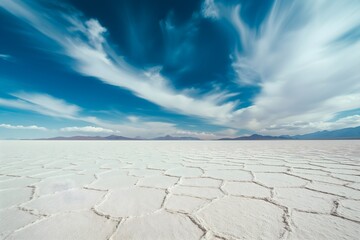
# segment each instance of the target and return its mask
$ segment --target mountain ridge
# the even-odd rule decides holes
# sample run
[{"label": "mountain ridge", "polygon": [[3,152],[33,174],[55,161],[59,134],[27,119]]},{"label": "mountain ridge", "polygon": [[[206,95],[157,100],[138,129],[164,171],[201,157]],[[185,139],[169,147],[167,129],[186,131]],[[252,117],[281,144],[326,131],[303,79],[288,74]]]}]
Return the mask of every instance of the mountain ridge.
[{"label": "mountain ridge", "polygon": [[244,136],[232,138],[221,138],[217,140],[288,140],[292,138],[288,138],[281,136],[268,136],[256,134],[255,134],[248,136]]},{"label": "mountain ridge", "polygon": [[[227,141],[240,140],[351,140],[360,139],[360,126],[356,127],[333,130],[324,130],[306,134],[290,136],[288,135],[274,136],[270,136],[257,134],[253,134],[248,136],[243,136],[230,138],[226,138],[212,139],[215,140]],[[116,135],[111,135],[107,136],[75,136],[65,137],[61,136],[49,138],[27,139],[21,139],[24,140],[90,140],[99,141],[106,140],[110,141],[129,140],[135,140],[140,141],[144,140],[163,141],[170,141],[174,140],[181,141],[193,141],[204,140],[199,138],[186,136],[173,136],[169,135],[161,136],[153,138],[146,138],[138,137],[134,138]]]},{"label": "mountain ridge", "polygon": [[356,127],[346,128],[334,130],[329,131],[329,130],[318,131],[313,133],[292,136],[293,139],[308,140],[314,139],[315,140],[319,139],[317,140],[325,139],[323,140],[330,139],[360,139],[360,126]]},{"label": "mountain ridge", "polygon": [[62,136],[49,138],[29,139],[23,139],[26,140],[91,140],[95,141],[110,140],[116,141],[121,140],[139,140],[137,141],[146,140],[201,140],[201,139],[193,137],[179,137],[168,135],[158,137],[154,138],[144,138],[140,137],[132,138],[123,136],[115,135],[110,135],[105,137],[99,136],[76,136],[64,137]]}]

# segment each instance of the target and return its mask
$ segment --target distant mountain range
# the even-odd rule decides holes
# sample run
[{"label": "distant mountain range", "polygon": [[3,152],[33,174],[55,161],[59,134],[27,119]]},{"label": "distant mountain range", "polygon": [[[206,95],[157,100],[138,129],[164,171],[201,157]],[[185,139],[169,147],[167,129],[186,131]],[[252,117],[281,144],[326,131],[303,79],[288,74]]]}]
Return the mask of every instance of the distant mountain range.
[{"label": "distant mountain range", "polygon": [[115,135],[112,135],[104,137],[98,136],[81,136],[61,137],[45,138],[37,139],[34,140],[97,140],[99,141],[102,140],[200,140],[202,139],[191,137],[176,137],[168,135],[165,136],[148,139],[139,137],[135,138],[131,138],[122,136]]},{"label": "distant mountain range", "polygon": [[103,137],[99,136],[80,136],[62,137],[44,138],[38,139],[34,139],[37,140],[137,140],[139,139],[125,137],[121,136],[114,135],[110,135],[110,136]]},{"label": "distant mountain range", "polygon": [[218,140],[331,140],[360,139],[360,126],[357,127],[340,129],[338,130],[329,131],[325,130],[326,131],[320,131],[312,133],[302,135],[288,136],[265,136],[256,134],[250,135],[252,136],[247,136],[232,138],[223,138]]},{"label": "distant mountain range", "polygon": [[338,130],[329,131],[325,130],[326,131],[320,131],[312,133],[302,135],[298,135],[291,137],[294,139],[303,139],[307,140],[314,139],[360,139],[360,126],[357,127],[340,129]]},{"label": "distant mountain range", "polygon": [[[267,136],[255,134],[248,136],[244,136],[232,138],[221,138],[216,140],[224,140],[228,141],[235,140],[320,140],[353,139],[360,139],[360,126],[352,128],[346,128],[337,130],[329,131],[326,130],[302,135],[288,136]],[[194,137],[178,137],[169,135],[153,138],[148,139],[139,137],[133,138],[115,135],[111,135],[106,137],[96,136],[83,136],[61,137],[48,138],[34,139],[37,140],[99,140],[97,141],[104,140],[163,140],[167,141],[172,140],[202,140]]]},{"label": "distant mountain range", "polygon": [[193,137],[173,137],[175,136],[165,135],[167,136],[153,138],[150,140],[201,140],[201,139]]},{"label": "distant mountain range", "polygon": [[252,134],[254,135],[246,136],[231,138],[221,138],[217,140],[286,140],[291,139],[291,137],[277,136],[265,136],[257,134]]}]

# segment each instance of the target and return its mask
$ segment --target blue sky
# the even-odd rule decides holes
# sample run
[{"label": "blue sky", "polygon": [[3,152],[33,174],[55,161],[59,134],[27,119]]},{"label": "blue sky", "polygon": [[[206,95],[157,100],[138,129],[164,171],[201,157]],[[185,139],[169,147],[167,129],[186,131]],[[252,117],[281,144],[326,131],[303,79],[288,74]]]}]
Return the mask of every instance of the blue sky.
[{"label": "blue sky", "polygon": [[0,8],[0,138],[28,138],[79,135],[115,135],[151,137],[168,134],[179,136],[192,136],[208,139],[257,133],[269,135],[300,134],[327,129],[335,129],[360,125],[360,5],[358,0],[313,0],[293,1],[247,0],[237,1],[197,0],[145,0],[95,1],[79,0],[49,1],[1,0]]}]

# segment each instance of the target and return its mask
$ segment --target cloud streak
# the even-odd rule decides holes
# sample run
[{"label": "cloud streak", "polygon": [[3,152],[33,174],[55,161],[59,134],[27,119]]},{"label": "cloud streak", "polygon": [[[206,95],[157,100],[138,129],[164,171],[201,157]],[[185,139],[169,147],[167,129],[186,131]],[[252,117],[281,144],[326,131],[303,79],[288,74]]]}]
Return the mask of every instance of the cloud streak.
[{"label": "cloud streak", "polygon": [[0,124],[0,128],[10,129],[21,130],[36,130],[47,131],[48,129],[44,127],[40,127],[35,125],[26,126],[20,125],[2,124]]},{"label": "cloud streak", "polygon": [[218,8],[215,3],[214,0],[204,0],[204,1],[201,8],[201,14],[204,16],[202,17],[215,19],[219,18],[219,12]]},{"label": "cloud streak", "polygon": [[81,110],[81,108],[75,105],[67,103],[64,100],[58,99],[46,94],[20,92],[12,94],[13,98],[0,98],[0,106],[25,110],[35,112],[40,114],[54,117],[58,117],[70,119],[76,119]]},{"label": "cloud streak", "polygon": [[0,60],[9,61],[11,61],[13,58],[11,55],[5,54],[0,54]]},{"label": "cloud streak", "polygon": [[[233,120],[233,124],[242,125],[249,129],[261,131],[275,124],[279,126],[293,125],[299,120],[310,123],[324,122],[317,127],[323,126],[339,112],[354,109],[360,107],[360,69],[358,65],[360,58],[360,44],[359,37],[351,34],[359,27],[360,17],[358,13],[360,9],[359,1],[312,1],[308,0],[300,1],[286,1],[276,0],[267,16],[259,27],[251,27],[244,20],[241,5],[231,7],[218,4],[217,8],[220,13],[219,20],[230,24],[237,36],[237,45],[234,50],[233,59],[233,68],[237,74],[237,80],[240,85],[255,85],[261,87],[261,93],[255,98],[252,106],[237,111]],[[312,130],[310,128],[302,128],[304,132]],[[274,131],[275,134],[287,131]]]},{"label": "cloud streak", "polygon": [[154,72],[145,70],[136,69],[126,63],[122,57],[116,53],[104,34],[108,31],[95,19],[85,20],[80,13],[74,10],[66,12],[50,10],[35,2],[14,1],[10,0],[4,0],[0,2],[0,6],[15,16],[29,23],[37,30],[63,47],[64,54],[75,60],[73,66],[74,70],[84,75],[95,77],[105,83],[127,89],[138,97],[145,99],[162,107],[168,110],[182,114],[200,117],[217,124],[222,124],[228,121],[236,104],[232,102],[223,103],[228,96],[226,92],[221,92],[211,93],[198,97],[191,96],[185,93],[188,90],[179,91],[172,88],[168,80],[163,77],[159,71]]},{"label": "cloud streak", "polygon": [[113,130],[100,127],[88,126],[84,126],[86,127],[67,127],[59,129],[59,131],[64,132],[69,132],[86,133],[114,133],[114,131]]},{"label": "cloud streak", "polygon": [[[190,131],[179,128],[176,124],[172,123],[151,121],[146,121],[135,116],[130,116],[122,120],[122,123],[113,123],[90,115],[86,115],[81,107],[67,102],[63,100],[46,94],[22,92],[13,94],[11,95],[15,98],[0,98],[0,106],[15,109],[33,112],[47,116],[84,122],[96,125],[97,126],[90,126],[80,127],[76,126],[60,128],[59,130],[53,129],[56,132],[75,133],[73,132],[88,134],[113,134],[122,135],[130,137],[134,137],[139,136],[147,138],[155,137],[170,134],[176,136],[187,136],[202,137],[206,139],[215,137],[212,133]],[[0,127],[11,129],[41,129],[45,130],[45,128],[35,126],[15,126],[3,124]]]},{"label": "cloud streak", "polygon": [[[269,134],[294,134],[360,124],[358,115],[348,116],[332,121],[338,113],[360,108],[360,71],[358,65],[360,58],[360,44],[358,31],[360,19],[360,4],[357,0],[340,1],[310,0],[296,1],[276,0],[260,25],[250,26],[242,5],[234,5],[229,1],[204,0],[200,11],[202,16],[227,25],[226,29],[232,29],[231,35],[236,41],[231,58],[233,61],[231,66],[239,89],[257,87],[261,91],[252,101],[252,105],[242,109],[236,109],[238,102],[230,100],[237,93],[214,89],[204,93],[199,89],[175,89],[170,80],[162,75],[160,65],[142,69],[131,66],[111,42],[108,30],[97,19],[88,19],[80,12],[68,6],[55,4],[46,6],[40,1],[2,0],[0,4],[6,11],[30,25],[37,31],[60,46],[58,53],[72,59],[68,66],[78,73],[96,78],[104,83],[126,89],[136,96],[153,103],[168,111],[196,117],[214,124],[228,127],[228,133],[235,134],[239,128]],[[21,93],[12,94],[13,98],[0,98],[0,105],[30,111],[49,116],[81,121],[94,126],[78,127],[70,127],[66,130],[93,131],[112,131],[127,135],[160,135],[164,133],[202,135],[212,138],[210,132],[178,130],[176,124],[160,122],[146,122],[139,118],[131,116],[120,124],[114,124],[95,117],[85,115],[83,108],[45,94]],[[169,17],[162,22],[166,61],[171,65],[176,66],[190,58],[194,47],[192,38],[187,38],[181,35],[193,30],[193,26],[187,25],[180,29],[175,29]],[[0,54],[0,58],[6,60],[8,55]]]}]

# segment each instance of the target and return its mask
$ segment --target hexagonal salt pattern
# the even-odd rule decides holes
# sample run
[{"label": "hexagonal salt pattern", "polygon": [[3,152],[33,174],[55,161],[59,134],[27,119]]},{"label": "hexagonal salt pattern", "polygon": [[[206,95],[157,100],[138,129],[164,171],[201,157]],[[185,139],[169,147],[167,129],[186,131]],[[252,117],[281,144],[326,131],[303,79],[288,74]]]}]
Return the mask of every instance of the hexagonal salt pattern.
[{"label": "hexagonal salt pattern", "polygon": [[114,235],[114,240],[130,239],[134,240],[159,239],[184,240],[182,239],[195,240],[199,239],[204,234],[202,230],[190,220],[190,218],[183,214],[173,214],[166,211],[161,211],[139,218],[132,218],[127,220],[121,224],[118,230]]},{"label": "hexagonal salt pattern", "polygon": [[232,142],[211,141],[195,142],[159,142],[153,141],[129,142],[125,141],[107,142],[0,141],[0,239],[150,239],[230,240],[235,239],[319,239],[358,239],[360,233],[360,141],[274,141]]}]

